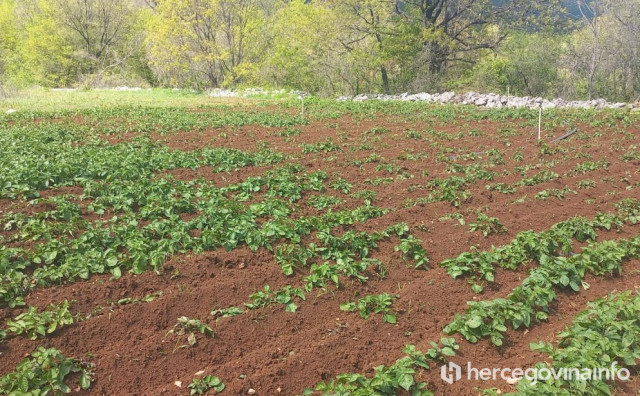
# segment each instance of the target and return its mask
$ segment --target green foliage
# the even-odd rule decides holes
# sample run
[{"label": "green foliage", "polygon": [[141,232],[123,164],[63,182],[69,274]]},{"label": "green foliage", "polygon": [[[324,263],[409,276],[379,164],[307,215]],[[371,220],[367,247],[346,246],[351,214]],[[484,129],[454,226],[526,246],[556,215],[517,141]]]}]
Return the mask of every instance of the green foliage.
[{"label": "green foliage", "polygon": [[[177,319],[177,322],[172,329],[167,332],[166,336],[170,335],[175,335],[177,339],[174,351],[178,349],[193,346],[197,343],[196,332],[209,337],[214,337],[215,334],[212,328],[198,319],[192,319],[185,316],[182,316]],[[180,343],[185,335],[186,337],[187,344],[180,344]]]},{"label": "green foliage", "polygon": [[240,315],[245,312],[240,308],[236,307],[228,307],[230,308],[220,309],[215,309],[211,311],[211,315],[217,318],[233,317],[234,316]]},{"label": "green foliage", "polygon": [[9,331],[18,335],[23,334],[27,335],[30,339],[34,340],[40,336],[53,333],[57,329],[63,326],[73,324],[74,320],[69,310],[69,302],[65,300],[61,303],[57,305],[51,304],[42,312],[38,313],[37,308],[31,306],[28,311],[17,316],[11,320],[7,320],[6,324]]},{"label": "green foliage", "polygon": [[592,242],[579,254],[569,257],[541,256],[540,267],[533,269],[521,285],[515,288],[506,299],[498,299],[487,301],[468,301],[469,307],[464,315],[456,315],[456,319],[445,328],[446,333],[451,334],[456,332],[461,334],[469,341],[474,343],[485,337],[490,337],[494,345],[502,345],[503,333],[507,331],[507,323],[515,330],[522,326],[529,327],[533,322],[547,319],[550,305],[557,297],[555,289],[570,289],[577,293],[581,288],[590,287],[583,280],[587,271],[599,276],[620,274],[623,262],[640,257],[640,236],[628,240]]},{"label": "green foliage", "polygon": [[492,234],[505,233],[507,232],[507,228],[500,222],[498,218],[491,217],[481,212],[477,214],[476,222],[469,223],[469,232],[481,231],[482,235],[486,237]]},{"label": "green foliage", "polygon": [[163,293],[160,291],[161,292],[157,292],[149,294],[145,296],[141,299],[133,298],[123,298],[118,300],[117,303],[119,305],[125,305],[142,303],[146,303],[153,302],[156,298],[161,297]]},{"label": "green foliage", "polygon": [[404,260],[410,260],[414,261],[414,268],[417,269],[421,268],[423,269],[427,269],[430,261],[420,239],[415,238],[412,234],[399,240],[401,244],[394,246],[394,251],[398,251],[402,252]]},{"label": "green foliage", "polygon": [[65,381],[66,377],[74,373],[79,373],[78,381],[81,389],[89,389],[93,380],[92,365],[73,358],[66,358],[58,349],[39,347],[18,364],[15,371],[0,378],[0,392],[7,394],[32,394],[37,395],[69,393],[71,389]]},{"label": "green foliage", "polygon": [[350,312],[357,311],[363,319],[368,319],[372,313],[382,314],[383,321],[387,323],[395,324],[397,320],[396,316],[391,307],[392,307],[393,301],[399,297],[398,295],[391,295],[386,293],[382,293],[378,295],[370,295],[362,298],[355,302],[348,302],[340,305],[341,310]]},{"label": "green foliage", "polygon": [[577,192],[567,187],[563,189],[548,189],[540,191],[536,194],[535,198],[539,200],[545,200],[551,197],[554,197],[560,200],[564,199],[568,194],[572,194],[577,195]]},{"label": "green foliage", "polygon": [[315,196],[308,199],[308,205],[316,209],[320,210],[324,209],[338,205],[344,201],[343,199],[337,197],[324,195],[322,196]]},{"label": "green foliage", "polygon": [[201,395],[207,392],[212,389],[217,393],[221,392],[225,389],[225,385],[219,378],[212,375],[208,375],[202,378],[194,378],[188,386],[190,390],[190,395]]},{"label": "green foliage", "polygon": [[581,180],[577,182],[577,185],[579,189],[586,189],[593,188],[596,186],[596,182],[592,180],[588,179],[584,179],[586,180]]},{"label": "green foliage", "polygon": [[520,186],[532,186],[538,184],[543,183],[557,179],[559,176],[558,174],[552,171],[544,170],[532,176],[527,178],[523,178],[523,179],[515,185]]},{"label": "green foliage", "polygon": [[615,205],[616,210],[623,219],[623,220],[635,225],[636,224],[640,223],[640,201],[634,198],[626,198],[621,201]]},{"label": "green foliage", "polygon": [[587,174],[586,173],[602,169],[606,169],[610,166],[610,162],[606,160],[602,160],[600,161],[588,161],[581,163],[577,164],[575,168],[572,171],[568,172],[568,176]]},{"label": "green foliage", "polygon": [[514,186],[504,183],[498,183],[494,184],[488,184],[485,186],[487,190],[492,191],[496,191],[505,194],[513,194],[516,192],[516,188]]},{"label": "green foliage", "polygon": [[310,153],[329,152],[336,151],[340,149],[331,139],[327,138],[326,140],[318,143],[312,144],[302,144],[302,152],[306,154]]},{"label": "green foliage", "polygon": [[[640,315],[640,296],[636,293],[628,292],[613,294],[589,303],[588,309],[578,314],[568,328],[557,335],[558,340],[557,347],[545,341],[531,343],[531,349],[548,355],[554,364],[538,363],[536,369],[551,368],[611,369],[614,362],[618,363],[617,370],[625,366],[635,366],[640,356],[640,323],[638,323]],[[577,391],[582,395],[594,395],[612,394],[611,385],[602,379],[606,379],[603,373],[603,378],[586,381],[578,376],[568,379],[562,378],[545,381],[541,380],[536,384],[525,378],[517,386],[517,395],[562,395]]]},{"label": "green foliage", "polygon": [[467,275],[473,290],[478,293],[484,289],[484,282],[494,282],[494,263],[505,269],[515,269],[531,260],[542,261],[554,256],[559,253],[566,256],[571,254],[573,250],[573,238],[581,242],[594,240],[597,236],[596,229],[603,229],[609,230],[615,228],[619,229],[622,225],[622,220],[616,216],[600,214],[591,221],[581,217],[575,217],[563,222],[557,223],[548,230],[540,233],[529,231],[520,232],[509,244],[493,248],[488,251],[480,251],[474,250],[463,253],[456,258],[444,260],[440,265],[446,268],[448,273],[454,278]]},{"label": "green foliage", "polygon": [[[455,351],[459,349],[458,345],[452,338],[442,338],[443,348],[439,347],[435,342],[429,342],[433,347],[425,353],[421,352],[413,345],[406,345],[404,349],[405,356],[388,366],[383,365],[376,367],[372,378],[360,374],[348,373],[338,375],[335,380],[318,384],[314,389],[324,395],[352,395],[356,396],[377,395],[392,396],[408,392],[412,395],[419,396],[433,396],[432,392],[427,389],[427,383],[416,381],[416,376],[420,370],[430,370],[428,361],[433,360],[438,363],[445,361],[445,357],[455,355]],[[306,389],[304,395],[314,394],[313,389]]]},{"label": "green foliage", "polygon": [[285,305],[285,312],[296,312],[299,306],[295,303],[295,299],[305,300],[306,298],[304,290],[287,285],[282,288],[275,291],[271,289],[269,285],[265,285],[263,290],[255,292],[249,296],[251,303],[244,303],[245,307],[252,310],[265,307],[276,302]]}]

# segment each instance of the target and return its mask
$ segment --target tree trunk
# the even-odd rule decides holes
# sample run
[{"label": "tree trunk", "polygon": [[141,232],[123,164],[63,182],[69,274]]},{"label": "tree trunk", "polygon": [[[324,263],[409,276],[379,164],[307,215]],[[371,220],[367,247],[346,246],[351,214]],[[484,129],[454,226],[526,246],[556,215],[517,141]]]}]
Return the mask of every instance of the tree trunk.
[{"label": "tree trunk", "polygon": [[390,89],[388,76],[386,67],[383,64],[380,69],[382,78],[384,93],[388,95],[390,94]]}]

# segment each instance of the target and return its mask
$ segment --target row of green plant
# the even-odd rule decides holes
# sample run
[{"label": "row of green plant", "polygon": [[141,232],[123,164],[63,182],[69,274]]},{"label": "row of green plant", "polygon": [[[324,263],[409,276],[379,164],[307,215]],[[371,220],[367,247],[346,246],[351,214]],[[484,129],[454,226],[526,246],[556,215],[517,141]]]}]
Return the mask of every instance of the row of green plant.
[{"label": "row of green plant", "polygon": [[446,362],[448,357],[455,356],[459,346],[453,338],[442,338],[440,347],[436,342],[430,341],[431,348],[424,354],[413,345],[406,345],[403,352],[406,356],[399,359],[394,363],[388,366],[382,365],[375,367],[373,376],[369,377],[356,373],[338,374],[335,380],[320,383],[313,388],[308,388],[302,394],[308,396],[316,394],[328,395],[340,395],[367,396],[371,395],[392,396],[405,393],[417,396],[433,396],[434,392],[428,391],[426,382],[419,382],[416,377],[420,370],[430,370],[429,362],[440,364]]},{"label": "row of green plant", "polygon": [[486,282],[493,282],[495,278],[495,266],[512,270],[531,261],[541,262],[559,254],[567,256],[573,252],[574,240],[579,242],[592,241],[597,238],[597,230],[603,230],[620,229],[625,221],[635,225],[640,219],[640,202],[630,198],[621,201],[615,205],[617,214],[600,214],[589,220],[583,217],[575,217],[553,225],[549,230],[541,232],[535,232],[531,230],[519,232],[509,244],[495,247],[487,251],[472,250],[461,254],[455,258],[445,260],[440,263],[454,279],[465,275],[475,292],[479,293],[483,290]]},{"label": "row of green plant", "polygon": [[[411,262],[414,269],[426,269],[429,260],[421,241],[410,234],[408,225],[403,222],[388,227],[381,231],[372,233],[348,231],[339,236],[334,236],[329,227],[317,230],[316,237],[319,242],[311,242],[305,245],[300,243],[284,243],[275,248],[275,258],[285,275],[290,276],[297,271],[308,270],[307,275],[303,277],[303,287],[294,287],[287,285],[275,290],[266,284],[263,290],[256,291],[249,296],[250,301],[243,306],[251,310],[265,307],[277,303],[283,304],[287,312],[295,312],[298,308],[297,302],[306,300],[306,294],[318,288],[325,289],[332,283],[337,289],[341,284],[341,278],[353,279],[363,283],[368,281],[367,271],[371,271],[381,277],[385,277],[386,269],[383,263],[370,257],[372,250],[377,248],[379,242],[392,237],[398,237],[401,245],[396,245],[394,250],[403,252],[403,259]],[[238,307],[229,307],[212,312],[213,316],[222,317],[234,316],[244,313],[243,309]],[[358,303],[366,305],[374,301],[364,300]],[[391,320],[392,314],[390,314],[384,318]],[[384,296],[375,297],[384,300]]]},{"label": "row of green plant", "polygon": [[67,358],[58,349],[39,347],[17,365],[16,370],[0,378],[0,393],[10,395],[51,395],[63,394],[71,392],[71,388],[66,381],[71,376],[76,378],[81,389],[89,389],[93,380],[94,375],[92,371],[93,365],[75,358]]},{"label": "row of green plant", "polygon": [[211,104],[193,109],[183,107],[141,106],[137,105],[93,107],[88,109],[47,111],[25,110],[10,115],[0,114],[0,120],[9,122],[8,126],[17,128],[28,126],[34,129],[44,129],[54,125],[59,125],[65,128],[75,128],[84,134],[96,131],[102,134],[136,133],[141,134],[152,133],[167,134],[192,131],[197,132],[226,127],[235,128],[250,125],[257,125],[273,128],[288,128],[308,124],[309,120],[288,112],[262,108],[261,102],[253,102],[251,108],[244,106],[230,106],[222,104]]},{"label": "row of green plant", "polygon": [[600,242],[591,242],[578,254],[568,257],[545,256],[540,261],[540,266],[533,269],[527,278],[506,297],[485,301],[468,301],[469,307],[464,314],[456,315],[454,321],[445,327],[444,331],[449,334],[459,333],[469,341],[474,342],[489,336],[494,344],[500,346],[508,325],[514,329],[529,327],[534,322],[548,319],[551,303],[557,299],[556,290],[571,290],[577,292],[590,286],[584,282],[585,273],[589,272],[597,276],[621,274],[623,262],[640,257],[640,235],[630,239],[611,240]]},{"label": "row of green plant", "polygon": [[[0,247],[0,266],[4,270],[0,278],[0,298],[13,306],[23,303],[22,298],[35,284],[46,285],[64,280],[86,278],[95,273],[110,273],[118,277],[124,268],[139,273],[150,267],[158,271],[167,256],[177,252],[211,250],[223,247],[229,250],[246,243],[253,251],[263,246],[271,250],[274,243],[284,240],[299,242],[300,237],[320,228],[329,229],[339,225],[348,225],[382,215],[387,212],[368,205],[351,210],[294,219],[289,218],[292,203],[300,199],[306,191],[325,191],[326,173],[321,171],[302,174],[302,166],[290,165],[267,171],[264,176],[251,177],[239,183],[217,188],[200,180],[185,182],[171,179],[115,180],[110,182],[92,181],[86,185],[81,196],[65,195],[34,201],[34,205],[40,203],[53,205],[54,209],[33,215],[9,214],[4,217],[4,229],[15,231],[10,240],[37,240],[42,241],[29,251],[18,248]],[[109,212],[117,215],[105,221],[84,221],[81,216],[83,209],[100,215]],[[350,186],[339,178],[330,184],[344,192]],[[264,200],[248,205],[242,205],[239,201],[247,200],[260,193]],[[189,221],[183,221],[180,214],[197,212],[201,215]],[[35,266],[33,277],[26,276],[25,271]],[[143,227],[138,226],[140,220],[150,220],[149,224]],[[77,202],[90,201],[82,209]],[[192,235],[193,230],[201,231],[198,237]]]},{"label": "row of green plant", "polygon": [[[539,374],[544,370],[566,370],[556,378],[552,375],[547,379],[540,375],[523,377],[518,383],[516,392],[504,394],[508,396],[535,396],[539,395],[560,396],[574,395],[595,396],[616,394],[617,383],[625,380],[626,375],[635,369],[640,356],[640,293],[627,291],[620,293],[614,293],[589,303],[588,308],[576,316],[570,326],[557,334],[557,345],[543,341],[531,343],[531,350],[546,354],[552,362],[540,362],[533,367]],[[499,395],[497,389],[484,390],[484,395]]]},{"label": "row of green plant", "polygon": [[[103,180],[108,183],[118,180],[143,180],[152,178],[156,173],[166,170],[181,168],[195,169],[204,166],[211,166],[214,172],[225,172],[248,166],[272,164],[280,162],[285,159],[285,155],[266,149],[252,153],[226,148],[206,148],[188,152],[170,149],[162,144],[152,142],[144,138],[137,138],[129,142],[113,144],[97,139],[81,141],[81,135],[74,136],[71,132],[54,127],[54,131],[22,131],[0,135],[0,150],[4,153],[0,160],[0,168],[4,170],[0,175],[0,198],[14,198],[23,196],[29,198],[39,197],[39,191],[55,187],[78,185],[83,187],[94,180]],[[46,137],[38,136],[38,133],[45,133]]]}]

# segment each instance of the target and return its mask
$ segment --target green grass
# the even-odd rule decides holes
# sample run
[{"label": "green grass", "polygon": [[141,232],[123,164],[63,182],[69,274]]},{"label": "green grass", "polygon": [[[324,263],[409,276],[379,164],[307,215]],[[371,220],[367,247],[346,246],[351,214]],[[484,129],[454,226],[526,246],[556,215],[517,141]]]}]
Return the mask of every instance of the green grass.
[{"label": "green grass", "polygon": [[21,111],[45,111],[78,110],[93,108],[120,107],[124,106],[161,107],[194,107],[221,104],[229,105],[238,104],[250,104],[255,105],[261,101],[243,98],[220,98],[210,97],[205,93],[201,93],[185,90],[159,89],[144,89],[137,91],[118,91],[106,89],[63,91],[37,88],[20,91],[16,96],[4,100],[0,99],[0,112],[4,113],[9,109],[15,109]]}]

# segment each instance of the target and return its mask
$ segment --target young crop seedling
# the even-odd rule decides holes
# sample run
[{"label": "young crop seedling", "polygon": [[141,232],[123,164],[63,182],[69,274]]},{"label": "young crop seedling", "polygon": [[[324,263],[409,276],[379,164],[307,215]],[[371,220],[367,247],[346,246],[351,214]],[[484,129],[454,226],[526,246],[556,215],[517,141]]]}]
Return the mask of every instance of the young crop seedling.
[{"label": "young crop seedling", "polygon": [[391,307],[395,299],[399,298],[399,295],[393,295],[385,293],[378,295],[370,295],[360,299],[356,302],[348,302],[340,305],[340,310],[352,312],[357,310],[360,315],[363,319],[368,319],[372,313],[382,314],[384,322],[394,324],[397,322],[396,316]]},{"label": "young crop seedling", "polygon": [[401,238],[399,245],[394,246],[394,251],[398,252],[402,252],[404,260],[408,261],[410,260],[414,261],[413,269],[428,269],[429,263],[429,259],[420,239],[415,238],[412,234],[405,238]]},{"label": "young crop seedling", "polygon": [[516,188],[513,186],[508,184],[502,183],[498,183],[494,184],[488,184],[484,187],[489,191],[496,191],[505,194],[513,194],[516,192]]},{"label": "young crop seedling", "polygon": [[469,231],[472,232],[480,231],[485,238],[492,234],[505,233],[507,232],[507,228],[502,224],[498,218],[491,217],[481,212],[477,214],[476,222],[469,223]]},{"label": "young crop seedling", "polygon": [[212,375],[208,375],[202,378],[194,378],[188,386],[190,390],[190,395],[200,395],[204,394],[213,389],[217,393],[221,393],[225,388],[225,384],[217,377]]},{"label": "young crop seedling", "polygon": [[77,373],[77,378],[80,388],[89,390],[94,374],[91,370],[94,365],[72,358],[66,358],[58,349],[39,347],[18,364],[15,371],[0,378],[0,393],[10,395],[32,395],[63,394],[71,392],[71,388],[65,381],[70,374]]},{"label": "young crop seedling", "polygon": [[314,144],[302,144],[302,152],[305,154],[311,153],[330,152],[336,151],[340,150],[339,146],[334,143],[331,139],[327,138],[325,141]]},{"label": "young crop seedling", "polygon": [[[356,396],[377,395],[390,396],[394,395],[409,394],[415,396],[434,396],[433,392],[427,390],[427,383],[417,381],[418,370],[430,370],[429,359],[439,364],[446,361],[445,356],[455,356],[455,351],[459,349],[459,345],[451,338],[442,338],[442,349],[434,342],[430,342],[433,348],[424,353],[419,350],[413,345],[406,345],[403,351],[405,355],[390,366],[381,365],[376,367],[373,376],[369,378],[361,374],[352,373],[340,374],[333,380],[316,385],[315,390],[325,395],[352,395]],[[313,389],[306,389],[302,395],[309,396],[315,394]]]},{"label": "young crop seedling", "polygon": [[[197,319],[191,319],[185,316],[177,318],[177,322],[171,330],[166,335],[172,334],[178,337],[174,348],[174,352],[179,349],[195,345],[197,342],[196,333],[199,333],[209,337],[214,337],[215,333],[211,327],[203,323]],[[179,344],[185,335],[187,336],[187,344]]]},{"label": "young crop seedling", "polygon": [[432,347],[427,351],[426,356],[435,361],[446,362],[448,357],[456,356],[456,351],[459,350],[459,346],[456,341],[452,338],[443,337],[441,340],[442,346],[441,348],[435,341],[430,341],[429,343]]},{"label": "young crop seedling", "polygon": [[298,306],[294,301],[295,297],[301,300],[306,300],[304,290],[287,285],[281,289],[273,291],[269,285],[265,285],[263,291],[258,291],[250,295],[251,303],[244,303],[245,307],[252,310],[265,307],[274,303],[279,303],[285,305],[285,312],[297,312]]},{"label": "young crop seedling", "polygon": [[577,187],[580,189],[588,189],[593,188],[596,186],[596,182],[593,180],[589,179],[585,179],[577,182]]},{"label": "young crop seedling", "polygon": [[352,184],[348,183],[345,179],[339,177],[335,179],[329,184],[329,187],[345,194],[349,194],[351,192]]},{"label": "young crop seedling", "polygon": [[618,213],[623,217],[624,221],[627,221],[634,225],[640,223],[640,203],[637,199],[631,198],[625,198],[620,202],[614,205]]},{"label": "young crop seedling", "polygon": [[133,298],[123,298],[118,300],[117,303],[119,305],[125,305],[143,303],[147,303],[152,302],[157,298],[161,296],[162,296],[163,292],[161,291],[159,292],[152,293],[148,295],[147,295],[141,299]]},{"label": "young crop seedling", "polygon": [[548,355],[553,364],[541,362],[534,366],[539,370],[564,367],[581,367],[593,370],[612,369],[616,364],[619,368],[600,377],[588,378],[579,376],[565,377],[550,381],[539,380],[536,384],[525,378],[517,384],[518,395],[557,395],[566,394],[579,389],[581,395],[593,396],[614,394],[612,386],[621,372],[617,370],[624,367],[634,367],[640,355],[640,344],[637,340],[640,336],[640,294],[628,291],[621,293],[616,293],[589,303],[587,309],[576,316],[569,327],[557,334],[557,346],[544,341],[530,343],[531,349]]},{"label": "young crop seedling", "polygon": [[421,134],[420,132],[413,130],[406,130],[405,132],[405,136],[408,138],[418,140],[422,140],[423,138],[422,132]]},{"label": "young crop seedling", "polygon": [[339,205],[340,203],[344,202],[344,199],[332,196],[328,196],[322,195],[324,196],[315,196],[311,197],[307,200],[308,205],[318,210],[321,210]]},{"label": "young crop seedling", "polygon": [[563,189],[549,189],[541,191],[536,194],[535,198],[539,200],[545,200],[552,196],[560,200],[564,199],[568,194],[572,194],[577,195],[578,193],[574,190],[566,187]]},{"label": "young crop seedling", "polygon": [[244,310],[240,308],[236,307],[228,307],[230,308],[216,309],[212,310],[210,314],[211,315],[215,317],[217,319],[236,316],[240,315],[244,313]]},{"label": "young crop seedling", "polygon": [[73,317],[69,311],[69,301],[66,300],[58,305],[50,304],[44,311],[39,313],[36,307],[30,307],[28,311],[21,314],[11,320],[7,320],[7,330],[17,335],[26,334],[32,341],[41,336],[52,333],[59,328],[74,323]]}]

